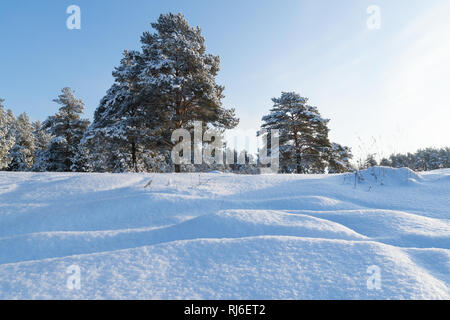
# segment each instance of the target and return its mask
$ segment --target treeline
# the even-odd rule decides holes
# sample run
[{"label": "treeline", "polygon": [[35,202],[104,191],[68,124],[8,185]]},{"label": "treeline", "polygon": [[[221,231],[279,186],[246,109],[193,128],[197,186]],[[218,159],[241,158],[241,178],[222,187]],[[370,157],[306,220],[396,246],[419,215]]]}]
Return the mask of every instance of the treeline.
[{"label": "treeline", "polygon": [[[220,69],[220,58],[206,52],[206,45],[200,29],[191,27],[181,14],[163,14],[152,26],[155,32],[144,32],[141,38],[141,50],[124,51],[122,60],[113,72],[114,82],[96,109],[92,123],[83,117],[85,105],[70,88],[63,88],[61,94],[54,100],[60,107],[56,114],[47,118],[43,123],[31,122],[25,112],[16,118],[10,110],[6,111],[0,99],[0,170],[21,171],[92,172],[205,172],[213,170],[251,174],[259,173],[265,162],[259,157],[231,149],[224,143],[222,147],[223,156],[231,154],[234,160],[231,164],[172,164],[171,152],[178,141],[172,141],[172,133],[177,129],[185,129],[192,133],[196,122],[201,122],[203,134],[212,128],[220,134],[237,126],[239,121],[233,108],[225,108],[222,104],[224,87],[216,83],[216,77]],[[273,105],[269,113],[263,117],[263,125],[258,135],[268,140],[267,151],[268,155],[279,154],[279,173],[339,173],[353,170],[351,148],[329,141],[328,119],[323,118],[317,108],[308,104],[308,99],[294,92],[283,92],[279,98],[272,99]],[[277,145],[272,145],[272,133],[275,129],[279,132]],[[392,161],[395,167],[399,161]],[[427,169],[436,167],[427,165]]]},{"label": "treeline", "polygon": [[[151,133],[136,132],[135,128],[122,128],[117,131],[116,123],[107,117],[102,118],[101,122],[96,120],[91,124],[88,119],[83,119],[84,104],[82,100],[76,97],[70,88],[63,88],[61,94],[53,101],[60,105],[59,111],[42,122],[38,121],[31,123],[27,114],[23,113],[16,118],[10,109],[6,111],[3,104],[4,100],[0,100],[0,170],[15,171],[59,172],[171,172],[176,170],[171,161],[170,151],[163,143],[159,149],[152,145],[147,146],[141,141],[156,141],[162,138]],[[269,144],[266,153],[270,156],[274,151],[271,143],[270,131],[276,128],[279,132],[279,172],[286,173],[331,173],[352,171],[350,148],[328,141],[328,119],[323,119],[317,109],[308,105],[307,100],[294,93],[283,93],[281,98],[273,98],[274,106],[269,115],[265,116],[262,129],[269,129],[266,134]],[[207,172],[212,170],[248,174],[257,174],[264,165],[258,155],[252,155],[244,151],[239,152],[229,148],[223,143],[223,163],[182,164],[179,170],[185,172]],[[145,127],[136,120],[135,124],[139,127]],[[128,121],[127,116],[122,116],[121,121]],[[227,163],[228,158],[231,153],[232,163]],[[126,135],[132,130],[132,138]],[[280,113],[286,116],[280,118]],[[103,122],[108,124],[100,126]]]},{"label": "treeline", "polygon": [[414,153],[399,154],[401,153],[391,154],[388,158],[384,157],[378,162],[376,159],[374,154],[369,155],[365,161],[359,164],[359,168],[362,169],[378,165],[383,166],[387,166],[397,168],[407,167],[415,171],[428,171],[446,168],[450,168],[450,147],[445,147],[443,148],[430,148],[420,149]]}]

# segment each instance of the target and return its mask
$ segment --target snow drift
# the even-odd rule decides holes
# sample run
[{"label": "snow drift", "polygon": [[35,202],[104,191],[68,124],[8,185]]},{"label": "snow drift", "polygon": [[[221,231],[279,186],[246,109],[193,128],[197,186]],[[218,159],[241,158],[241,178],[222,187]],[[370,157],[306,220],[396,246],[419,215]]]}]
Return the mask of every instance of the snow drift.
[{"label": "snow drift", "polygon": [[[449,299],[450,269],[450,169],[418,174],[406,169],[376,167],[354,174],[332,175],[277,175],[245,176],[229,174],[130,174],[0,173],[0,298],[5,299],[233,299]],[[80,266],[81,289],[73,291],[67,287],[68,266]],[[369,286],[371,265],[380,269],[380,289],[374,289]],[[144,188],[151,178],[151,188]]]}]

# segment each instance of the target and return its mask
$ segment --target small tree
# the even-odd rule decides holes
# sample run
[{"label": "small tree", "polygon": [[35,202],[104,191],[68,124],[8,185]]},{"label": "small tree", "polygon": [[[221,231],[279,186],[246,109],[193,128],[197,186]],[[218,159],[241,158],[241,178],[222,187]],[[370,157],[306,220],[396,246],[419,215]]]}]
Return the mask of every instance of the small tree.
[{"label": "small tree", "polygon": [[330,155],[329,160],[328,173],[342,173],[352,171],[353,167],[350,161],[353,158],[350,147],[343,146],[337,143],[332,143]]},{"label": "small tree", "polygon": [[33,134],[33,129],[28,117],[26,113],[22,113],[24,114],[19,115],[15,122],[15,144],[10,152],[11,163],[9,165],[9,170],[16,171],[28,171],[32,166],[34,162],[35,152],[35,142]]},{"label": "small tree", "polygon": [[46,169],[48,159],[46,157],[47,153],[46,151],[49,147],[52,138],[51,134],[47,133],[47,131],[42,128],[42,124],[39,120],[32,123],[34,139],[35,149],[35,160],[32,169],[34,171],[45,171]]},{"label": "small tree", "polygon": [[8,167],[11,161],[10,152],[11,148],[15,145],[14,124],[15,120],[10,111],[6,113],[3,106],[4,100],[0,98],[0,171]]},{"label": "small tree", "polygon": [[392,164],[390,160],[386,158],[382,158],[380,162],[380,166],[384,166],[388,167],[392,166]]},{"label": "small tree", "polygon": [[81,138],[89,125],[89,120],[80,118],[84,109],[84,105],[83,101],[75,97],[73,91],[69,88],[62,88],[62,94],[53,101],[61,105],[58,113],[50,117],[43,123],[42,127],[52,138],[46,151],[41,154],[42,159],[39,162],[44,166],[40,169],[47,171],[57,171],[64,172],[76,170],[76,164],[74,161]]}]

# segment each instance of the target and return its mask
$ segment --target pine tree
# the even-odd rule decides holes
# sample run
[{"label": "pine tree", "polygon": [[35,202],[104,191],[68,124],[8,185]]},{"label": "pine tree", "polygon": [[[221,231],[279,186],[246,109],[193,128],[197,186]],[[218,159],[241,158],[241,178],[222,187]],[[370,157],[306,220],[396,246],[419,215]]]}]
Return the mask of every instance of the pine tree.
[{"label": "pine tree", "polygon": [[53,101],[61,105],[58,113],[50,117],[43,123],[42,127],[52,138],[48,147],[41,155],[39,170],[64,172],[75,171],[77,165],[74,161],[80,141],[89,125],[89,121],[81,118],[84,108],[84,104],[82,100],[75,97],[71,89],[66,87],[62,89],[62,93]]},{"label": "pine tree", "polygon": [[33,122],[32,125],[34,137],[36,151],[42,150],[46,150],[48,147],[52,138],[50,134],[49,134],[43,129],[41,121],[37,121]]},{"label": "pine tree", "polygon": [[317,108],[307,104],[308,99],[301,96],[294,92],[283,92],[280,98],[272,98],[274,104],[269,114],[262,118],[263,123],[262,129],[278,129],[280,135],[279,139],[280,161],[283,172],[290,172],[294,171],[298,173],[319,172],[323,172],[327,165],[327,160],[330,153],[331,144],[328,139],[328,129],[327,125],[330,120],[322,118]]},{"label": "pine tree", "polygon": [[353,158],[350,147],[343,146],[337,143],[332,143],[331,147],[331,151],[329,156],[329,160],[328,173],[342,173],[352,171],[353,167],[350,161]]},{"label": "pine tree", "polygon": [[439,151],[440,164],[440,168],[450,168],[450,147],[444,147],[446,148],[441,148]]},{"label": "pine tree", "polygon": [[391,161],[390,160],[386,158],[382,158],[380,162],[380,166],[382,166],[391,167],[392,165]]},{"label": "pine tree", "polygon": [[32,123],[34,139],[35,149],[35,160],[33,166],[31,170],[41,172],[46,170],[48,158],[47,159],[48,154],[46,151],[49,147],[52,138],[51,134],[47,133],[47,131],[42,128],[42,124],[39,120]]},{"label": "pine tree", "polygon": [[369,154],[364,161],[363,166],[359,168],[362,169],[366,169],[372,167],[379,165],[378,164],[377,160],[375,158],[375,154]]},{"label": "pine tree", "polygon": [[9,165],[9,170],[16,171],[28,171],[32,166],[34,162],[35,152],[35,143],[33,133],[33,129],[30,122],[28,115],[24,113],[19,115],[15,122],[14,130],[15,138],[15,144],[10,152],[11,163]]},{"label": "pine tree", "polygon": [[[94,170],[142,171],[148,158],[153,159],[159,155],[168,156],[174,144],[171,140],[173,130],[183,128],[190,130],[194,121],[203,121],[205,125],[221,129],[234,128],[239,123],[234,114],[234,109],[226,109],[222,107],[223,87],[217,84],[215,80],[219,70],[220,58],[206,53],[205,41],[199,28],[192,28],[181,14],[162,14],[157,22],[152,24],[155,33],[146,32],[141,36],[142,51],[125,51],[120,65],[113,73],[115,82],[101,102],[95,114],[93,125],[85,136],[83,144],[89,152],[87,163],[95,163]],[[104,153],[106,144],[109,155],[105,160]],[[180,171],[181,167],[175,166],[176,171]],[[98,149],[100,140],[103,145]]]},{"label": "pine tree", "polygon": [[14,122],[15,120],[10,111],[6,112],[5,113],[3,104],[4,100],[0,98],[0,171],[8,167],[11,161],[10,152],[15,143],[14,126]]}]

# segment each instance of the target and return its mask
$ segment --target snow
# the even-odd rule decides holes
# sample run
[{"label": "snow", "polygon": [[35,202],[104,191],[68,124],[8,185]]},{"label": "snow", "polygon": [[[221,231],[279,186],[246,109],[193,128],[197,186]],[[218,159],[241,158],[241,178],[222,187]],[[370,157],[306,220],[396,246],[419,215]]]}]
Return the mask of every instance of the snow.
[{"label": "snow", "polygon": [[[419,173],[404,169],[377,167],[354,174],[330,175],[237,175],[225,173],[179,174],[130,174],[32,173],[0,172],[0,299],[450,299],[450,169]],[[73,265],[80,266],[81,288],[72,290],[67,287],[67,268]],[[380,269],[380,290],[369,288],[367,282],[371,276],[367,271],[372,265]],[[151,187],[144,188],[151,179]]]}]

